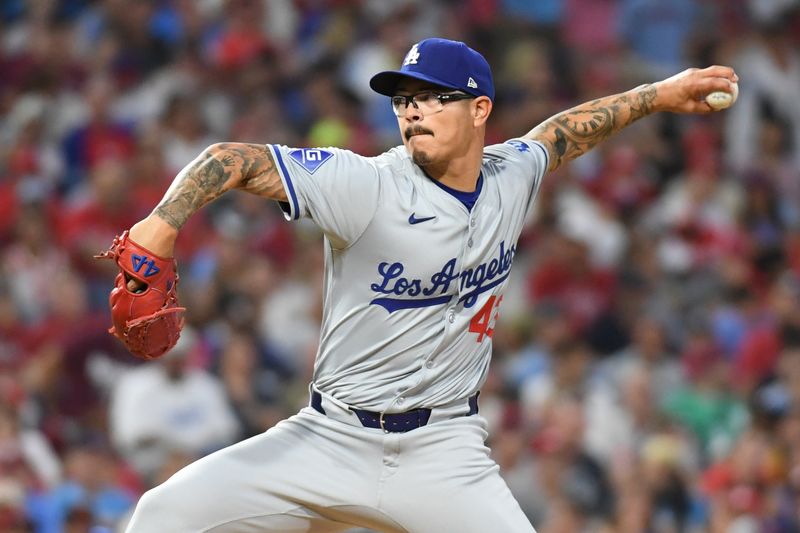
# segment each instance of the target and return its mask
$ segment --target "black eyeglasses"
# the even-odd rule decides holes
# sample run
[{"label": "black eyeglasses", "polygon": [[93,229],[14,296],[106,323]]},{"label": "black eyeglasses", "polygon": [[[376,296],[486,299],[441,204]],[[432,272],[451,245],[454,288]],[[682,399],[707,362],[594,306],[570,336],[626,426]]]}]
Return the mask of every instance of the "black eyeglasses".
[{"label": "black eyeglasses", "polygon": [[442,111],[445,103],[475,98],[475,96],[461,92],[441,93],[429,90],[415,93],[411,95],[396,95],[391,97],[391,102],[394,113],[398,116],[403,116],[406,112],[409,103],[426,115],[434,114]]}]

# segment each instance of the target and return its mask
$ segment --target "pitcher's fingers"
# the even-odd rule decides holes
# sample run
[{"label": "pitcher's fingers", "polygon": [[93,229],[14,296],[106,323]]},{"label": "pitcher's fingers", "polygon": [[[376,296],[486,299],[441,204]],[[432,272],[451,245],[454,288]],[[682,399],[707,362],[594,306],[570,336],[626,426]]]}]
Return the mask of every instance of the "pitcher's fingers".
[{"label": "pitcher's fingers", "polygon": [[725,78],[733,82],[738,82],[738,77],[733,68],[727,66],[719,65],[714,65],[701,70],[704,74],[710,77],[716,77]]},{"label": "pitcher's fingers", "polygon": [[704,114],[708,114],[712,113],[716,111],[703,99],[693,100],[685,103],[683,107],[679,112],[681,113]]},{"label": "pitcher's fingers", "polygon": [[694,94],[700,99],[704,99],[706,95],[716,91],[721,91],[729,93],[733,93],[733,83],[728,78],[720,77],[709,77],[698,80],[694,85],[693,90]]},{"label": "pitcher's fingers", "polygon": [[127,289],[131,292],[136,293],[143,292],[147,285],[133,278],[128,278],[126,284]]}]

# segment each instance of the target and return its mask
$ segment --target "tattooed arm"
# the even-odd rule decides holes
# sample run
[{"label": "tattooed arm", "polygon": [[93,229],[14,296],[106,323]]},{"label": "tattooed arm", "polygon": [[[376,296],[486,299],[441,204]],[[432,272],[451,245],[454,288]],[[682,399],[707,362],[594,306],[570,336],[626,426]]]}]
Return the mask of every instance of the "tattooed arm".
[{"label": "tattooed arm", "polygon": [[643,85],[627,92],[598,99],[582,104],[553,116],[530,131],[525,138],[541,141],[549,152],[549,171],[555,170],[563,163],[582,155],[613,134],[652,112],[663,111],[682,113],[709,113],[714,111],[704,100],[705,95],[718,90],[731,92],[731,85],[739,79],[731,68],[722,66],[713,66],[705,69],[688,69],[668,79],[652,84]]},{"label": "tattooed arm", "polygon": [[227,191],[236,188],[270,199],[281,201],[287,200],[275,163],[268,148],[264,145],[237,143],[219,143],[210,146],[178,173],[162,199],[155,209],[148,217],[134,225],[130,231],[130,238],[154,253],[163,257],[171,257],[178,232],[192,214]]}]

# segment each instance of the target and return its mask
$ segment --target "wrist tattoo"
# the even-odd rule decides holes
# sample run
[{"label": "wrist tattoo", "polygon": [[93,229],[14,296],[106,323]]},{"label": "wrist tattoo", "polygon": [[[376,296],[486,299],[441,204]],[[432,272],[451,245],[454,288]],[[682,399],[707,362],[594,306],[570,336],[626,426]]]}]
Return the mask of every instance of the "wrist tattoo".
[{"label": "wrist tattoo", "polygon": [[154,212],[176,229],[180,229],[192,214],[198,210],[204,205],[222,194],[224,185],[231,175],[231,171],[226,168],[225,161],[217,159],[211,154],[206,151],[181,171]]}]

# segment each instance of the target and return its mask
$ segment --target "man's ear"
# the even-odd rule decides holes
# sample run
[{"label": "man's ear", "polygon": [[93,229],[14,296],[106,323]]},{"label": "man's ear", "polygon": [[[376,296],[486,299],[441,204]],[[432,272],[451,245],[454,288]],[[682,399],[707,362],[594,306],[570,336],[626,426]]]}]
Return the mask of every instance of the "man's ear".
[{"label": "man's ear", "polygon": [[474,121],[476,126],[482,125],[488,118],[492,109],[492,102],[487,96],[481,96],[473,100],[472,110]]}]

